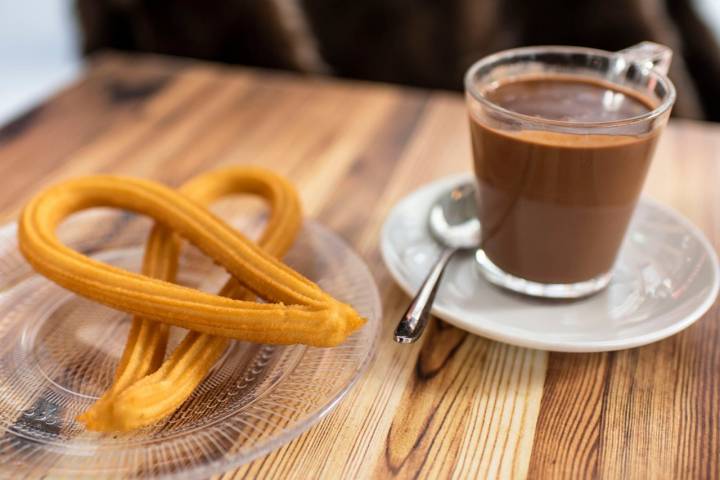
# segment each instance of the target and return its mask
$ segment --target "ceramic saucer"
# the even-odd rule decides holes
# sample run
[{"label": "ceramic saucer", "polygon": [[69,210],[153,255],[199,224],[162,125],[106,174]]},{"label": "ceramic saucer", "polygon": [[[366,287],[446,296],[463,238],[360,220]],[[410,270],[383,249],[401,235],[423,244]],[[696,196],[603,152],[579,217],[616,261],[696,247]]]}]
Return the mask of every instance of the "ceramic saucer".
[{"label": "ceramic saucer", "polygon": [[[435,315],[462,329],[492,339],[526,347],[557,351],[578,352],[608,351],[636,347],[660,340],[683,330],[703,315],[713,303],[718,291],[719,280],[717,255],[701,231],[678,213],[651,200],[642,199],[639,203],[615,267],[613,279],[605,290],[588,298],[572,301],[552,301],[531,298],[504,291],[488,283],[479,272],[472,252],[457,254],[447,268],[433,308]],[[411,295],[415,293],[441,250],[431,237],[426,224],[426,216],[431,204],[441,192],[459,183],[472,179],[472,175],[464,174],[439,180],[421,188],[401,200],[390,213],[382,229],[381,248],[386,267],[404,291]]]}]

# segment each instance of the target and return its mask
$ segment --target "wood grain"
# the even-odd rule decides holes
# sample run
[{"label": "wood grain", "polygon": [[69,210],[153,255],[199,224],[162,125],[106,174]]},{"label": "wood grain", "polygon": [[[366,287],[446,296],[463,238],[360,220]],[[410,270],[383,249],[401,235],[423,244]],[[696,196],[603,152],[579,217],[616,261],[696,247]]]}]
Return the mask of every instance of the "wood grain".
[{"label": "wood grain", "polygon": [[[702,319],[688,329],[669,339],[637,349],[603,354],[551,354],[530,467],[531,478],[626,478],[631,479],[720,478],[719,450],[720,434],[720,360],[717,303]],[[716,182],[720,177],[720,128],[716,125],[685,121],[673,121],[661,140],[645,190],[646,194],[676,208],[703,229],[716,250],[720,245],[720,202]]]},{"label": "wood grain", "polygon": [[[367,261],[381,291],[385,315],[381,340],[370,368],[341,404],[318,425],[283,447],[221,478],[720,478],[720,332],[717,306],[686,332],[641,349],[605,354],[555,354],[514,347],[477,337],[435,320],[420,343],[401,347],[391,342],[391,333],[408,300],[384,269],[378,250],[378,235],[386,214],[401,197],[429,180],[470,169],[469,143],[463,99],[453,94],[297,76],[151,56],[132,57],[108,54],[95,58],[82,80],[0,130],[0,171],[5,183],[0,195],[0,212],[5,220],[14,217],[25,200],[42,186],[63,178],[100,171],[143,176],[176,185],[200,171],[227,164],[262,164],[292,178],[302,195],[306,211],[347,239]],[[692,122],[674,122],[663,137],[647,186],[648,194],[677,208],[703,229],[717,249],[720,244],[720,196],[715,189],[720,173],[720,127]]]}]

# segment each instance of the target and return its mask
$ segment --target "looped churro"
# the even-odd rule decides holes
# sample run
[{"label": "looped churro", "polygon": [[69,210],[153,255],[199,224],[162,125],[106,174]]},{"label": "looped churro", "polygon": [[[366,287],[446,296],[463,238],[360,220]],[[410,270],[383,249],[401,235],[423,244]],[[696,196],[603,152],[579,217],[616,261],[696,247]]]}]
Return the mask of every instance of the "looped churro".
[{"label": "looped churro", "polygon": [[[270,255],[194,201],[162,185],[147,180],[101,175],[66,181],[48,189],[33,198],[23,211],[19,227],[20,250],[35,270],[60,285],[83,296],[126,312],[195,331],[261,343],[289,344],[298,343],[316,346],[335,346],[365,322],[351,307],[334,299],[314,284]],[[224,267],[241,283],[260,297],[275,303],[266,304],[217,296],[117,268],[89,258],[61,244],[55,234],[55,229],[62,220],[71,214],[91,207],[115,207],[150,216],[189,241]]]},{"label": "looped churro", "polygon": [[[332,347],[365,322],[351,307],[335,300],[314,284],[273,257],[283,255],[293,241],[301,222],[299,203],[293,188],[283,179],[262,169],[245,167],[222,170],[198,177],[181,187],[181,194],[153,182],[109,176],[96,176],[67,182],[51,188],[34,198],[24,210],[19,227],[20,250],[37,271],[59,284],[79,294],[135,315],[126,347],[112,386],[99,401],[79,418],[91,429],[103,431],[126,430],[149,424],[171,413],[187,398],[225,349],[227,337],[256,342],[281,344],[298,343]],[[96,206],[113,206],[149,215],[159,221],[148,239],[142,276],[95,261],[62,245],[53,233],[60,221],[74,212]],[[235,193],[255,193],[267,200],[271,209],[267,227],[257,246],[201,207],[222,196]],[[187,239],[226,268],[233,275],[217,296],[173,284],[179,251],[177,234]],[[165,353],[168,325],[176,325],[192,330],[168,359],[160,366]],[[278,304],[264,304],[252,301],[256,295]]]}]

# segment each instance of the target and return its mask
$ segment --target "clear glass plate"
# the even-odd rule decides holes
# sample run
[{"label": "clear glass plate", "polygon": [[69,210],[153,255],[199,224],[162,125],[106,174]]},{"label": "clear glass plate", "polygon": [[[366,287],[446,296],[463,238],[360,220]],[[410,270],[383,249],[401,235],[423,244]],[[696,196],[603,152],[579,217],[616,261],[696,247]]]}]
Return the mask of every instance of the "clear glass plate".
[{"label": "clear glass plate", "polygon": [[[0,476],[132,478],[147,477],[197,478],[228,470],[281,446],[309,428],[331,410],[355,382],[372,357],[379,329],[381,306],[375,283],[363,261],[337,236],[317,223],[307,222],[285,261],[337,298],[353,305],[369,322],[339,347],[275,346],[233,342],[205,380],[176,413],[155,425],[127,434],[103,435],[87,431],[74,419],[109,387],[127,335],[130,316],[70,293],[34,273],[18,251],[15,223],[0,229]],[[139,271],[144,241],[151,223],[144,218],[105,210],[94,210],[74,216],[61,226],[59,234],[66,244],[95,258],[132,271]],[[227,277],[223,270],[193,247],[184,248],[178,282],[208,291],[217,291]],[[186,332],[174,328],[169,352]],[[259,225],[260,216],[243,225]]]}]

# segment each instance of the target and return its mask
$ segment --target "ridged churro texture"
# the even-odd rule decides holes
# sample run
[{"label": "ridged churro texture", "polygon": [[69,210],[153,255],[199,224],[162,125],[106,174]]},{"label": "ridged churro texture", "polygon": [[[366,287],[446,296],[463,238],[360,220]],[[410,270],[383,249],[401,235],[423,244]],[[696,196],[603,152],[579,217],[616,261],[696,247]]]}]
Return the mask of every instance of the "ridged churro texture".
[{"label": "ridged churro texture", "polygon": [[[264,169],[237,167],[208,173],[191,180],[178,192],[149,181],[109,176],[94,176],[66,182],[50,188],[33,199],[23,211],[19,231],[19,242],[22,253],[38,272],[76,293],[135,315],[126,346],[111,387],[80,419],[91,429],[101,431],[125,431],[153,423],[175,411],[201,381],[227,346],[227,338],[274,344],[302,343],[317,346],[334,346],[365,322],[351,307],[335,300],[317,286],[277,260],[291,245],[301,225],[300,204],[294,188],[284,179]],[[148,215],[158,221],[148,239],[143,265],[143,275],[131,273],[93,260],[62,245],[53,232],[65,217],[80,210],[99,206],[117,207]],[[204,206],[223,196],[241,193],[258,195],[268,203],[270,212],[265,231],[256,245],[208,212]],[[233,275],[217,296],[173,284],[179,255],[180,236],[187,239],[227,269]],[[192,330],[163,364],[169,324]],[[256,295],[274,304],[253,302]]]}]

